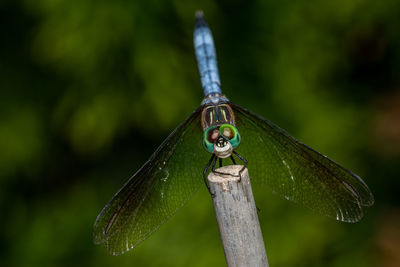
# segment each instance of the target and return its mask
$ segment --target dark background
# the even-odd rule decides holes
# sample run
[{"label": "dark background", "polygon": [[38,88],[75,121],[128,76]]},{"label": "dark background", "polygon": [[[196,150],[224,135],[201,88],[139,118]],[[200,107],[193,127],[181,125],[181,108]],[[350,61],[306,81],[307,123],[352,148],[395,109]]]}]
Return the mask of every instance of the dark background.
[{"label": "dark background", "polygon": [[361,222],[354,224],[341,223],[320,216],[270,193],[269,188],[256,188],[255,193],[270,266],[400,266],[400,210],[399,206],[400,136],[400,4],[399,0],[377,1],[369,0],[347,1],[203,1],[202,5],[194,1],[92,1],[42,0],[2,1],[0,6],[0,266],[223,266],[225,262],[211,200],[205,187],[177,214],[147,240],[131,251],[119,257],[108,256],[106,248],[92,244],[92,226],[99,211],[128,178],[144,163],[166,136],[200,104],[202,93],[192,42],[195,9],[203,9],[214,36],[217,49],[223,91],[231,100],[273,121],[307,144],[337,161],[361,176],[368,184],[377,200]]}]

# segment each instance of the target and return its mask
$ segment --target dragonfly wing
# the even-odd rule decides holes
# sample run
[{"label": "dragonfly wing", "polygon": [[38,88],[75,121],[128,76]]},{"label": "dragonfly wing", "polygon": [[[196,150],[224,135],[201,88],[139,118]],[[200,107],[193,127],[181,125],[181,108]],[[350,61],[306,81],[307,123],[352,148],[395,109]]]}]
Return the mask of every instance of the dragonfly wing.
[{"label": "dragonfly wing", "polygon": [[108,203],[98,216],[94,225],[94,243],[104,243],[110,253],[116,255],[124,253],[145,239],[161,225],[167,221],[171,216],[187,202],[202,183],[202,172],[209,156],[204,150],[201,142],[202,132],[200,119],[201,107],[192,113],[190,117],[173,131],[144,165],[119,191]]},{"label": "dragonfly wing", "polygon": [[363,215],[363,206],[371,206],[374,202],[374,198],[368,187],[359,177],[323,155],[295,139],[282,129],[258,115],[237,105],[232,104],[236,120],[236,125],[243,138],[241,145],[236,150],[249,161],[250,174],[253,181],[267,186],[274,192],[286,198],[303,205],[319,213],[341,221],[350,222],[359,221]]}]

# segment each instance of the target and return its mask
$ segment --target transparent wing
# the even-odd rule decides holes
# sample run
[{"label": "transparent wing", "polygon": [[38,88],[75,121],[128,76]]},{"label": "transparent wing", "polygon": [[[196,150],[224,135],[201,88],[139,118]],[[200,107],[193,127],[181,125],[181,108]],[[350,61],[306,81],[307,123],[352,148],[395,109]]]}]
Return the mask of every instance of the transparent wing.
[{"label": "transparent wing", "polygon": [[274,192],[286,198],[303,205],[321,214],[346,222],[357,222],[363,217],[363,206],[371,206],[374,202],[373,196],[366,184],[357,176],[333,161],[295,139],[286,132],[266,119],[239,106],[232,104],[236,120],[236,125],[242,137],[242,141],[237,151],[248,160],[249,173],[253,182],[268,186]]},{"label": "transparent wing", "polygon": [[201,141],[202,133],[200,120],[201,108],[199,108],[184,122],[175,129],[144,165],[120,190],[103,209],[98,216],[94,225],[94,243],[104,243],[109,252],[114,255],[122,254],[135,246],[146,238],[186,203],[203,182],[202,173],[210,155],[204,151]]}]

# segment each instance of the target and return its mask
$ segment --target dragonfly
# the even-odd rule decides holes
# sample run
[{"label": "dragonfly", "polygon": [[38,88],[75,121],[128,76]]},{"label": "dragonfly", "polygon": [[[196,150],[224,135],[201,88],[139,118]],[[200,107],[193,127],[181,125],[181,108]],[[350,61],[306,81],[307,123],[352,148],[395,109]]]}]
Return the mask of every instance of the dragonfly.
[{"label": "dragonfly", "polygon": [[217,159],[220,166],[227,160],[235,164],[238,159],[249,166],[252,181],[287,199],[300,204],[318,213],[343,222],[357,222],[363,217],[365,208],[373,205],[374,197],[367,185],[361,178],[327,157],[297,140],[282,129],[268,120],[230,101],[222,93],[213,38],[202,12],[197,12],[194,33],[194,46],[203,89],[205,97],[198,108],[168,136],[145,164],[127,181],[102,210],[95,221],[93,236],[95,244],[104,244],[111,255],[119,255],[131,249],[147,238],[180,209],[202,185],[208,172],[214,172]]}]

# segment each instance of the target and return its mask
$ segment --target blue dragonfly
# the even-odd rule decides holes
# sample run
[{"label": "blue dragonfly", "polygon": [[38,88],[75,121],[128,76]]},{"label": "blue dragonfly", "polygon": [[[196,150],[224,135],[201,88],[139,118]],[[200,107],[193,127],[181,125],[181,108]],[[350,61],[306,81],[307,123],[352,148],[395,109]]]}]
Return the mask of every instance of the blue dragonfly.
[{"label": "blue dragonfly", "polygon": [[363,208],[373,205],[374,197],[362,179],[330,159],[295,139],[285,131],[266,119],[244,108],[229,101],[222,93],[213,38],[202,13],[197,12],[194,34],[194,46],[205,97],[200,107],[196,110],[170,134],[144,165],[130,178],[101,211],[94,224],[94,243],[99,244],[104,243],[111,255],[119,255],[133,248],[148,237],[180,209],[193,195],[198,190],[209,171],[214,171],[217,160],[222,166],[222,159],[226,159],[236,164],[235,158],[249,165],[252,182],[262,185],[271,191],[323,215],[345,222],[358,222],[363,216]]}]

